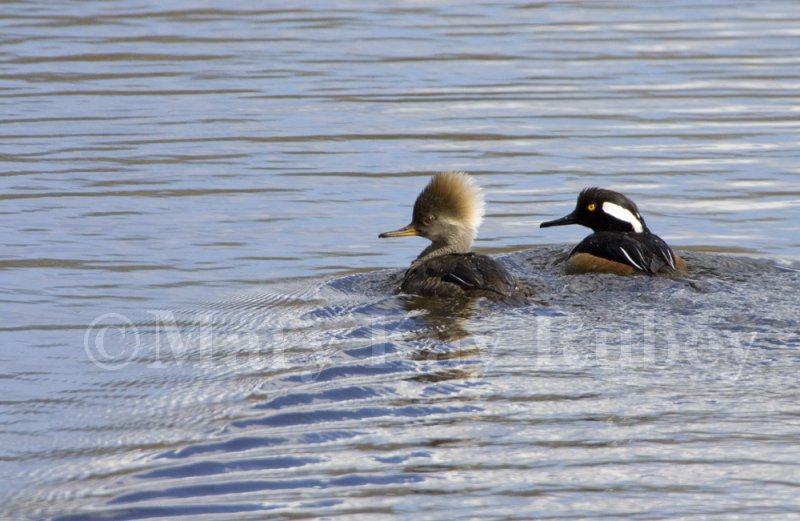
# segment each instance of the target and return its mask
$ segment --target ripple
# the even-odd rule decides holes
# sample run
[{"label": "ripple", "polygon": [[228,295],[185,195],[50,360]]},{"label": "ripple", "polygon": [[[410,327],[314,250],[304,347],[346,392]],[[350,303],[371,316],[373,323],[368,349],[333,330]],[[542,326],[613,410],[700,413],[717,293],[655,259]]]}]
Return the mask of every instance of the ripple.
[{"label": "ripple", "polygon": [[[770,517],[797,512],[797,437],[798,290],[797,76],[800,10],[791,3],[768,1],[757,9],[728,2],[566,3],[263,8],[146,6],[124,1],[85,3],[78,14],[49,3],[4,5],[2,201],[2,332],[5,336],[0,467],[1,517],[40,519],[247,518],[512,517]],[[536,296],[530,304],[512,309],[481,301],[458,305],[394,294],[404,269],[425,245],[421,239],[383,243],[375,235],[409,220],[415,195],[433,171],[471,171],[485,189],[489,210],[475,248],[498,257]],[[587,232],[573,227],[540,231],[539,222],[567,213],[579,189],[594,184],[622,190],[636,199],[650,226],[685,256],[691,271],[685,279],[562,276],[562,257]],[[86,340],[89,324],[106,325],[107,335]]]}]

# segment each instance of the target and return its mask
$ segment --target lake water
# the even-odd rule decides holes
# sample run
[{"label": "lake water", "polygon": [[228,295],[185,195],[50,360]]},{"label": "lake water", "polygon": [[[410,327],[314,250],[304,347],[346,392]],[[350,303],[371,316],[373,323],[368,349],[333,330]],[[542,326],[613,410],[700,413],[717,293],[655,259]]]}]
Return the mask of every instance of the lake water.
[{"label": "lake water", "polygon": [[[20,519],[465,518],[791,519],[800,516],[800,165],[800,3],[583,1],[531,3],[397,2],[386,5],[349,2],[231,3],[114,1],[5,3],[0,18],[1,165],[0,354],[0,518]],[[499,257],[536,295],[529,305],[439,302],[393,294],[398,274],[425,245],[423,239],[378,240],[377,234],[408,223],[414,198],[433,172],[468,170],[486,191],[488,210],[475,248]],[[637,201],[650,227],[686,257],[691,273],[685,280],[561,275],[560,260],[588,231],[577,226],[539,230],[538,223],[568,214],[580,189],[594,184],[623,191]]]}]

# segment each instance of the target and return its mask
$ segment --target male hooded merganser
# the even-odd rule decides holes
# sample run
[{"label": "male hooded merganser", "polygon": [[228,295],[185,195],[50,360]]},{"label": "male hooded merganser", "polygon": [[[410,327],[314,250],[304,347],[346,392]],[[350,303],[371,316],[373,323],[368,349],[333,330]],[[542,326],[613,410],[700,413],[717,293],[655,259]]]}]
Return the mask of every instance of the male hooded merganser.
[{"label": "male hooded merganser", "polygon": [[577,245],[569,254],[565,270],[567,274],[573,274],[594,272],[624,275],[640,273],[649,274],[687,274],[685,262],[658,236],[650,232],[635,203],[623,194],[610,190],[593,187],[585,189],[579,194],[575,210],[565,217],[540,224],[541,228],[561,225],[578,224],[591,228],[594,232]]},{"label": "male hooded merganser", "polygon": [[468,175],[462,172],[437,173],[416,199],[411,223],[401,229],[380,234],[379,238],[421,236],[433,241],[413,262],[405,273],[399,289],[406,293],[432,297],[485,296],[495,300],[513,296],[518,289],[515,279],[496,261],[490,257],[469,251],[483,217],[484,203],[481,190]]}]

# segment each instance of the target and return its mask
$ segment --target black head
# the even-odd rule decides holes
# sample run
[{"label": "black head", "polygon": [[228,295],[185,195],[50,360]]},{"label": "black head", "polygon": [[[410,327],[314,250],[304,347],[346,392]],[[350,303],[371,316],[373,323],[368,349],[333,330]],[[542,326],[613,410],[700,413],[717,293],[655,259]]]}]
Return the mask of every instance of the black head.
[{"label": "black head", "polygon": [[579,195],[575,210],[567,216],[551,221],[541,223],[540,228],[573,224],[579,224],[590,228],[594,231],[644,232],[648,230],[644,220],[641,216],[635,203],[623,194],[610,190],[594,187],[584,189]]}]

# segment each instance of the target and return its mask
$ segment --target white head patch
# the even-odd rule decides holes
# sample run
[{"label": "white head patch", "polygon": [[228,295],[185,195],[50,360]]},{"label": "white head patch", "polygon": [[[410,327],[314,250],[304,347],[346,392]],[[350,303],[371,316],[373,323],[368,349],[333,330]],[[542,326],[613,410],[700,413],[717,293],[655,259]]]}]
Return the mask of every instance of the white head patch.
[{"label": "white head patch", "polygon": [[639,233],[643,232],[644,229],[641,218],[638,214],[630,211],[630,210],[612,202],[604,202],[602,205],[602,210],[609,215],[621,221],[629,223],[632,227],[634,232]]}]

